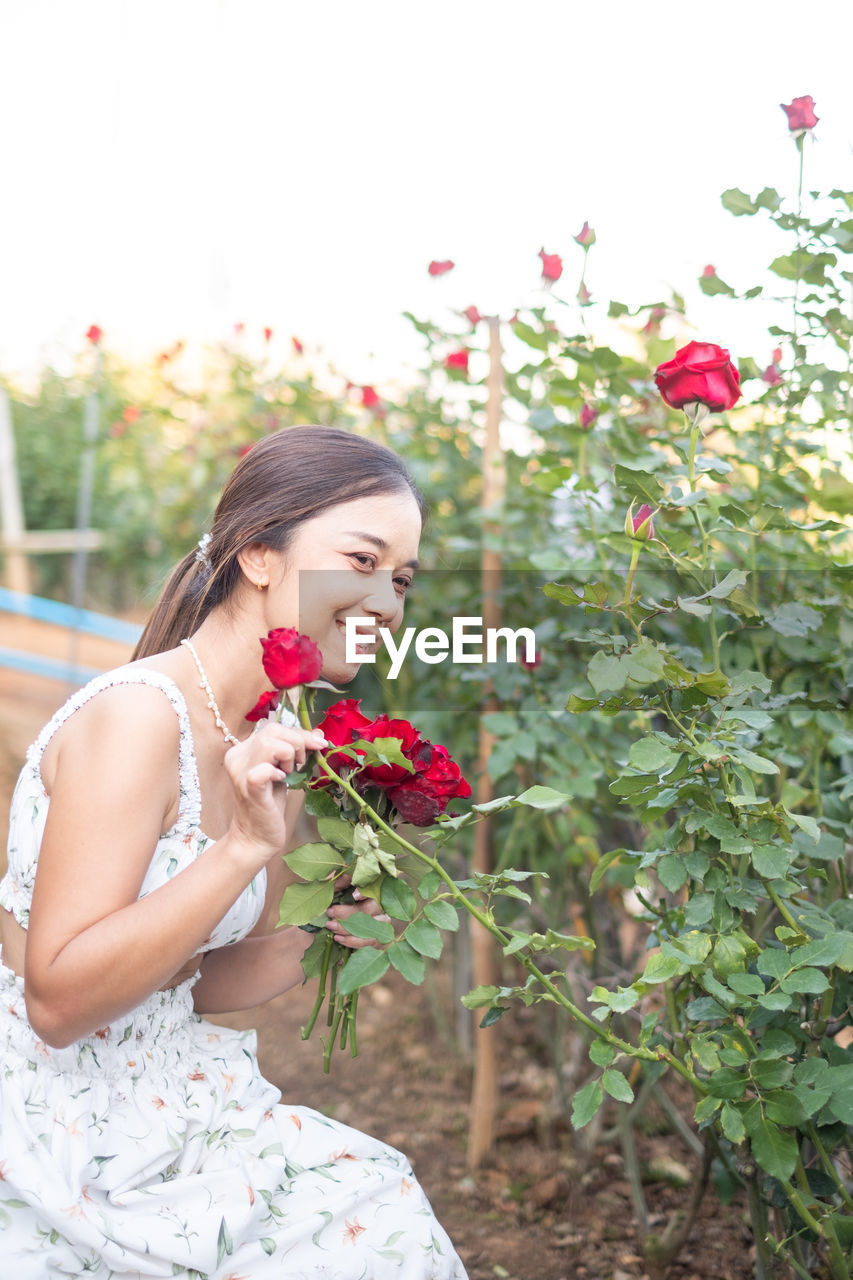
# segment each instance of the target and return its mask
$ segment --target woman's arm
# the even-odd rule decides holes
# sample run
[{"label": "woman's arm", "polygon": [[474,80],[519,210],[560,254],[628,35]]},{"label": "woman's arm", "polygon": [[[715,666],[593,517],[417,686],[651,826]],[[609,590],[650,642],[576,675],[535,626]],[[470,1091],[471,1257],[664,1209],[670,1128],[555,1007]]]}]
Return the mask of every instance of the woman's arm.
[{"label": "woman's arm", "polygon": [[201,975],[192,990],[195,1011],[203,1014],[222,1013],[251,1008],[264,1003],[300,984],[305,980],[301,965],[302,958],[315,936],[292,926],[264,936],[248,936],[238,942],[207,953],[201,964]]},{"label": "woman's arm", "polygon": [[160,693],[141,686],[123,686],[105,691],[75,714],[63,729],[52,782],[50,807],[40,853],[27,940],[25,978],[28,1013],[34,1029],[47,1043],[61,1047],[120,1017],[165,983],[195,954],[251,879],[285,847],[285,775],[304,760],[307,748],[315,746],[314,735],[271,724],[228,752],[224,763],[234,789],[235,811],[228,833],[170,881],[142,899],[137,897],[167,814],[174,808],[179,732],[173,711]]}]

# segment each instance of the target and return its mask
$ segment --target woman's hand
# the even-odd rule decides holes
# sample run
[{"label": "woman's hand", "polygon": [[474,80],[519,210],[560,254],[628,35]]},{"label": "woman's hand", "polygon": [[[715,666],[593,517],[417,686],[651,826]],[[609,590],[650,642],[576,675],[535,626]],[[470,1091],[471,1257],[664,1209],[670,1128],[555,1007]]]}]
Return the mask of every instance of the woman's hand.
[{"label": "woman's hand", "polygon": [[262,865],[281,854],[286,844],[285,804],[287,797],[287,775],[302,767],[310,751],[320,749],[328,744],[320,731],[286,727],[276,722],[269,722],[243,742],[231,748],[224,757],[225,767],[234,789],[235,805],[230,831],[237,841],[250,845],[256,858],[260,853]]},{"label": "woman's hand", "polygon": [[[327,909],[326,913],[329,918],[326,928],[331,932],[335,942],[353,949],[370,946],[379,948],[383,945],[375,940],[358,938],[348,932],[345,921],[354,913],[367,914],[380,921],[390,922],[390,917],[382,912],[380,904],[374,899],[363,896],[357,888],[352,891],[352,904],[341,902],[335,903]],[[335,882],[336,891],[344,890],[350,887],[352,878],[348,875],[341,875]]]}]

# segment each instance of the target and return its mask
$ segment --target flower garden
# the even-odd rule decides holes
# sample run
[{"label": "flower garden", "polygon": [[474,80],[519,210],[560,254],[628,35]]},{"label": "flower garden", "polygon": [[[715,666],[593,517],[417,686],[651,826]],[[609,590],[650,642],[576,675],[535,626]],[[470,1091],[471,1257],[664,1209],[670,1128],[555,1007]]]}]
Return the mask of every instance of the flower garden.
[{"label": "flower garden", "polygon": [[[307,792],[319,833],[289,864],[304,883],[284,901],[283,920],[307,925],[353,849],[363,859],[357,884],[377,894],[394,925],[370,925],[387,951],[357,951],[336,979],[325,1065],[336,1037],[355,1050],[355,998],[390,968],[415,986],[431,982],[430,962],[440,956],[472,1021],[455,1050],[473,1069],[469,1167],[486,1165],[501,1104],[495,1058],[517,1010],[531,1010],[574,1150],[589,1152],[611,1124],[625,1164],[644,1275],[672,1275],[706,1198],[741,1206],[751,1237],[753,1275],[848,1278],[853,1264],[853,904],[851,900],[853,475],[849,434],[853,399],[853,191],[807,191],[808,150],[817,121],[810,97],[785,106],[800,194],[727,190],[722,202],[734,217],[768,219],[788,245],[759,279],[730,283],[709,265],[699,281],[705,295],[776,303],[766,348],[749,355],[693,335],[677,295],[636,307],[595,301],[595,232],[585,223],[576,236],[576,262],[540,250],[541,304],[498,319],[453,296],[453,261],[437,259],[427,267],[447,308],[443,320],[409,316],[423,343],[423,369],[413,385],[374,387],[345,380],[294,339],[284,364],[252,353],[241,326],[199,363],[179,340],[147,365],[125,365],[93,324],[70,374],[46,370],[32,386],[7,382],[28,529],[73,526],[85,403],[98,410],[91,523],[105,543],[90,559],[87,606],[141,620],[167,569],[204,534],[215,498],[235,459],[265,433],[294,423],[332,423],[376,435],[403,454],[433,511],[406,620],[426,628],[462,615],[536,632],[535,659],[451,663],[408,659],[391,680],[385,655],[363,670],[343,703],[316,689],[342,790],[336,810],[329,785]],[[636,1139],[650,1106],[663,1111],[692,1176],[668,1222],[651,1220]],[[66,598],[68,563],[59,555],[34,561],[36,594]],[[330,950],[318,944],[312,968],[326,994]]]}]

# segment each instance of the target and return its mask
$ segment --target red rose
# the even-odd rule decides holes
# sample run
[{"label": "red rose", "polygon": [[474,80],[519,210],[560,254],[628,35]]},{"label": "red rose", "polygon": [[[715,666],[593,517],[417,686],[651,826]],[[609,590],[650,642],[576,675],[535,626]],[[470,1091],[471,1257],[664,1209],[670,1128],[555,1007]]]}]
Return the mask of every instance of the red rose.
[{"label": "red rose", "polygon": [[269,632],[267,637],[260,640],[263,651],[263,667],[272,684],[278,689],[286,689],[311,682],[318,677],[322,668],[323,658],[318,646],[306,636],[302,635],[294,628],[277,628]]},{"label": "red rose", "polygon": [[371,725],[371,720],[360,712],[360,700],[352,699],[343,699],[328,708],[323,719],[317,726],[318,731],[322,733],[328,742],[336,746],[345,745],[356,739],[364,736],[363,731]]},{"label": "red rose", "polygon": [[783,356],[783,351],[779,348],[775,348],[772,354],[772,361],[774,364],[778,364],[782,362]]},{"label": "red rose", "polygon": [[580,426],[584,429],[588,429],[594,424],[598,417],[600,411],[591,404],[584,404],[581,410],[580,417]]},{"label": "red rose", "polygon": [[254,722],[267,719],[271,711],[275,710],[276,705],[280,697],[280,689],[275,689],[264,692],[260,697],[254,708],[243,717],[247,720]]},{"label": "red rose", "polygon": [[542,660],[542,653],[539,649],[535,650],[533,661],[529,661],[525,658],[520,659],[520,665],[530,672],[537,669],[541,666]]},{"label": "red rose", "polygon": [[449,354],[446,358],[444,363],[446,368],[458,370],[467,373],[469,366],[469,353],[467,349],[461,348]]},{"label": "red rose", "polygon": [[712,410],[730,409],[741,396],[739,372],[731,361],[728,351],[714,344],[692,341],[678,351],[673,359],[660,365],[653,376],[664,401],[673,408],[681,408],[690,403],[702,403]]},{"label": "red rose", "polygon": [[266,343],[269,343],[272,337],[273,333],[272,328],[266,327],[263,330],[264,339]]},{"label": "red rose", "polygon": [[440,261],[432,260],[428,267],[428,271],[431,276],[437,276],[445,274],[454,268],[455,264],[452,260],[442,260]]},{"label": "red rose", "polygon": [[418,826],[429,825],[446,807],[451,798],[465,798],[471,795],[471,789],[458,767],[444,747],[425,743],[429,750],[429,760],[421,771],[409,777],[398,786],[388,791],[388,799],[404,820]]},{"label": "red rose", "polygon": [[373,386],[367,385],[362,387],[361,392],[361,402],[364,407],[370,409],[378,405],[380,399]]},{"label": "red rose", "polygon": [[789,105],[780,104],[781,109],[787,114],[789,130],[794,134],[814,128],[819,119],[814,113],[814,99],[809,95],[794,98]]},{"label": "red rose", "polygon": [[465,309],[463,313],[462,313],[472,326],[475,326],[482,321],[483,317],[476,306],[472,305]]},{"label": "red rose", "polygon": [[771,363],[764,371],[762,375],[762,380],[770,386],[774,386],[779,385],[782,381],[782,377],[780,371],[775,363]]},{"label": "red rose", "polygon": [[294,350],[297,355],[303,354],[304,350],[304,344],[296,337],[292,335],[291,342]]},{"label": "red rose", "polygon": [[[426,764],[421,757],[428,751],[429,745],[422,738],[417,730],[409,721],[390,719],[383,713],[358,735],[371,742],[379,738],[394,738],[400,740],[402,753],[413,765],[417,769],[426,769]],[[359,785],[373,785],[385,788],[392,787],[411,777],[412,773],[399,764],[372,765],[361,770],[358,779]]]},{"label": "red rose", "polygon": [[714,265],[708,264],[703,268],[702,275],[703,278],[711,278],[716,275],[716,271]]},{"label": "red rose", "polygon": [[581,230],[573,239],[586,250],[596,241],[596,236],[595,232],[589,225],[587,221],[585,221]]},{"label": "red rose", "polygon": [[544,248],[539,250],[539,255],[542,261],[542,275],[543,279],[553,282],[557,281],[561,276],[563,268],[562,259],[558,255],[545,253]]},{"label": "red rose", "polygon": [[100,343],[103,336],[103,330],[98,326],[94,324],[90,326],[85,335],[88,340],[94,345],[98,345]]}]

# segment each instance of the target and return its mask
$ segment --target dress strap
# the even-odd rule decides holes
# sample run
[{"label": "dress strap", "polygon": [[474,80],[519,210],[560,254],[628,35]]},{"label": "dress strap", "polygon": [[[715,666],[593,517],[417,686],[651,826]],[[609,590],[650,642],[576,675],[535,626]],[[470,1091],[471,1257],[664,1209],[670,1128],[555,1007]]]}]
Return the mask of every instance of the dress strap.
[{"label": "dress strap", "polygon": [[143,667],[124,666],[95,678],[72,695],[45,726],[27,753],[27,760],[34,769],[38,769],[45,749],[54,734],[75,712],[105,689],[120,685],[139,684],[156,687],[165,694],[179,717],[179,811],[173,830],[182,832],[199,826],[201,818],[201,798],[194,744],[187,705],[181,690],[172,678],[158,671]]}]

